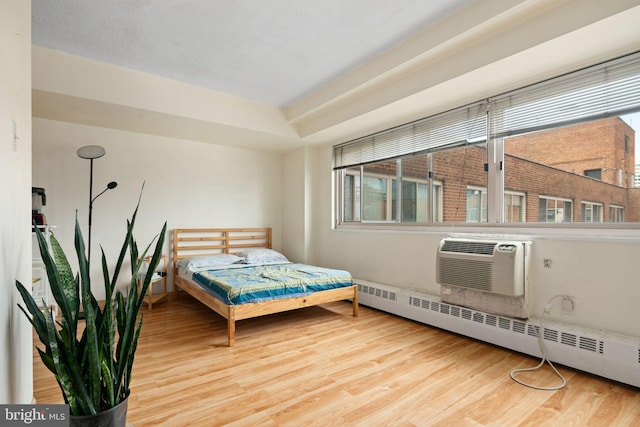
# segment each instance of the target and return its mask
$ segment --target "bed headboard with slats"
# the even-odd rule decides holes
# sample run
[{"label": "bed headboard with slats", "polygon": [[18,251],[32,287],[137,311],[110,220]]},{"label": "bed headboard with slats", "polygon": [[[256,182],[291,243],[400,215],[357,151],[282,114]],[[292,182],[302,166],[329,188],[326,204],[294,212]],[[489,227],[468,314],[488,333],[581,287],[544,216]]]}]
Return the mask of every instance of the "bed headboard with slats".
[{"label": "bed headboard with slats", "polygon": [[272,228],[182,228],[173,230],[173,262],[174,268],[179,259],[195,256],[204,255],[210,255],[218,253],[235,253],[247,248],[272,248]]}]

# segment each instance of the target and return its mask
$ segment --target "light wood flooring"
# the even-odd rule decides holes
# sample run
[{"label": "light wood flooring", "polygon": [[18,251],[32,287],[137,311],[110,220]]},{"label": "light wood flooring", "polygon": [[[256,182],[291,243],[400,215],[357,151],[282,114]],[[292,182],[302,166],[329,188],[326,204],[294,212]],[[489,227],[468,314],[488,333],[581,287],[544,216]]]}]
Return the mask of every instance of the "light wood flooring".
[{"label": "light wood flooring", "polygon": [[[237,322],[237,346],[226,348],[226,321],[187,295],[155,306],[151,312],[143,308],[144,324],[137,352],[127,421],[137,427],[154,426],[537,426],[640,426],[640,389],[624,385],[559,366],[569,385],[559,391],[532,390],[516,383],[508,377],[511,369],[535,366],[540,360],[364,307],[357,318],[352,318],[350,304],[341,302]],[[34,355],[34,386],[37,403],[63,403],[55,379]],[[559,381],[546,366],[542,371],[520,377],[540,385],[554,385]]]}]

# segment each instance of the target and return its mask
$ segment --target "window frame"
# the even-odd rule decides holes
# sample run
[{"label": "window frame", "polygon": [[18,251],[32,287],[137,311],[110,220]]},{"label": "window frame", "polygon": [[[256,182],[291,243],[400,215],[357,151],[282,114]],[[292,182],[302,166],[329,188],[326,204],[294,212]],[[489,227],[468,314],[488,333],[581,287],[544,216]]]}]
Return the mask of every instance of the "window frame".
[{"label": "window frame", "polygon": [[[586,123],[597,119],[595,114],[569,119],[551,117],[548,125],[532,126],[523,121],[522,129],[514,133],[508,129],[509,121],[500,123],[498,127],[494,127],[493,104],[507,112],[512,108],[519,109],[517,102],[522,102],[523,110],[535,111],[527,103],[528,91],[531,86],[541,86],[543,95],[547,92],[560,99],[564,92],[573,95],[569,89],[562,89],[564,78],[568,76],[567,81],[572,82],[575,74],[580,76],[585,75],[592,79],[594,75],[592,68],[606,70],[610,66],[621,75],[629,70],[618,71],[614,68],[622,63],[621,69],[631,64],[635,67],[640,67],[640,51],[630,55],[580,70],[488,99],[484,102],[474,103],[435,116],[445,115],[453,111],[457,114],[464,110],[469,111],[473,110],[484,111],[487,117],[487,126],[485,138],[476,136],[459,142],[452,141],[439,145],[431,141],[428,149],[382,158],[368,159],[370,163],[401,159],[409,155],[430,154],[440,150],[468,145],[478,139],[485,140],[488,159],[485,168],[487,179],[486,199],[488,204],[486,216],[480,215],[480,222],[475,223],[479,226],[537,228],[589,228],[594,226],[603,227],[604,223],[615,228],[640,228],[640,222],[604,222],[605,213],[604,209],[609,203],[588,202],[598,206],[600,221],[594,222],[576,221],[576,217],[582,213],[582,202],[578,199],[574,200],[560,197],[537,194],[538,199],[555,200],[553,217],[557,219],[560,208],[557,203],[561,201],[565,203],[562,222],[526,222],[528,207],[527,193],[511,192],[504,189],[504,138],[521,134],[518,132],[532,132],[552,129],[573,124]],[[408,223],[408,224],[433,227],[444,223],[435,220],[442,217],[442,213],[434,214],[436,208],[440,213],[448,208],[439,201],[443,199],[442,186],[436,187],[428,185],[429,193],[429,217],[426,223]],[[334,224],[338,229],[348,225],[362,225],[366,228],[374,221],[344,222],[342,216],[344,211],[340,206],[344,201],[338,183],[336,193],[339,197]],[[623,104],[627,101],[619,101],[614,108],[615,115],[620,116],[633,112],[640,112],[640,95],[634,95],[633,104]],[[515,196],[521,197],[520,222],[510,222],[510,215],[505,211],[511,204],[504,200]],[[411,132],[411,126],[424,126],[431,118],[426,118],[414,123],[400,126],[405,142]],[[401,193],[397,197],[398,215],[397,220],[389,222],[390,225],[408,225],[402,222]],[[346,146],[351,143],[345,143],[334,147],[334,171],[352,166],[336,165],[337,148]],[[375,142],[378,134],[353,140],[359,144],[364,140]],[[437,203],[431,198],[435,188],[439,189],[440,195]],[[380,133],[386,138],[390,138],[397,128]],[[632,77],[638,81],[640,73],[634,68]],[[511,106],[511,96],[525,101],[517,101]],[[624,206],[620,206],[623,217],[627,217]],[[339,173],[337,181],[341,182],[343,175]],[[463,226],[470,226],[474,223],[465,222]],[[609,83],[597,83],[602,87]],[[585,86],[587,92],[591,90],[590,86]],[[576,209],[579,201],[581,210]],[[628,144],[626,140],[625,149],[628,150]],[[638,86],[638,94],[640,94],[640,84]],[[398,194],[402,191],[398,185]],[[615,80],[612,84],[619,84]],[[550,216],[545,215],[545,220]],[[399,177],[397,183],[401,182]]]}]

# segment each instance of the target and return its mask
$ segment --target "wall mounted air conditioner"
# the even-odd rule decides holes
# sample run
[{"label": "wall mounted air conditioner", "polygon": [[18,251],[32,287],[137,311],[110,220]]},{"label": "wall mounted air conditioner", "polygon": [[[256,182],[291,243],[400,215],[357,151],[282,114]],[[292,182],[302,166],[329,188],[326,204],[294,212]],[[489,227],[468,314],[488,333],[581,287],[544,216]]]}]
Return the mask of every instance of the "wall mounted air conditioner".
[{"label": "wall mounted air conditioner", "polygon": [[441,241],[438,248],[436,267],[436,281],[441,285],[459,287],[508,296],[523,296],[525,291],[526,269],[526,260],[527,252],[530,242],[446,238]]}]

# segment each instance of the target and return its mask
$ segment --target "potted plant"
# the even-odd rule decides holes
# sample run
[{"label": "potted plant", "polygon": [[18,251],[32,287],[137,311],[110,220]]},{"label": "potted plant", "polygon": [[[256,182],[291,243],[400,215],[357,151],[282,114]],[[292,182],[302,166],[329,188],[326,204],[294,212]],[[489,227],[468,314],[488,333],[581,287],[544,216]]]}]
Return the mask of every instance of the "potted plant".
[{"label": "potted plant", "polygon": [[[46,268],[52,294],[59,307],[61,317],[57,321],[48,309],[41,310],[27,289],[18,280],[16,284],[26,307],[19,306],[31,322],[44,348],[37,348],[43,363],[55,376],[71,414],[71,425],[125,426],[127,402],[129,395],[133,363],[143,318],[138,315],[151,279],[160,259],[166,230],[166,221],[158,236],[148,269],[139,287],[138,282],[142,260],[151,247],[153,240],[140,255],[132,232],[140,202],[127,222],[127,232],[113,274],[109,274],[106,258],[103,249],[101,259],[105,296],[105,302],[102,308],[93,294],[89,273],[89,265],[85,252],[85,246],[76,215],[75,228],[75,249],[78,260],[79,274],[73,274],[66,256],[55,236],[50,237],[51,253],[42,232],[35,226],[40,253]],[[126,296],[115,286],[128,251],[131,264],[131,281]],[[81,304],[84,311],[84,329],[80,317]]]}]

